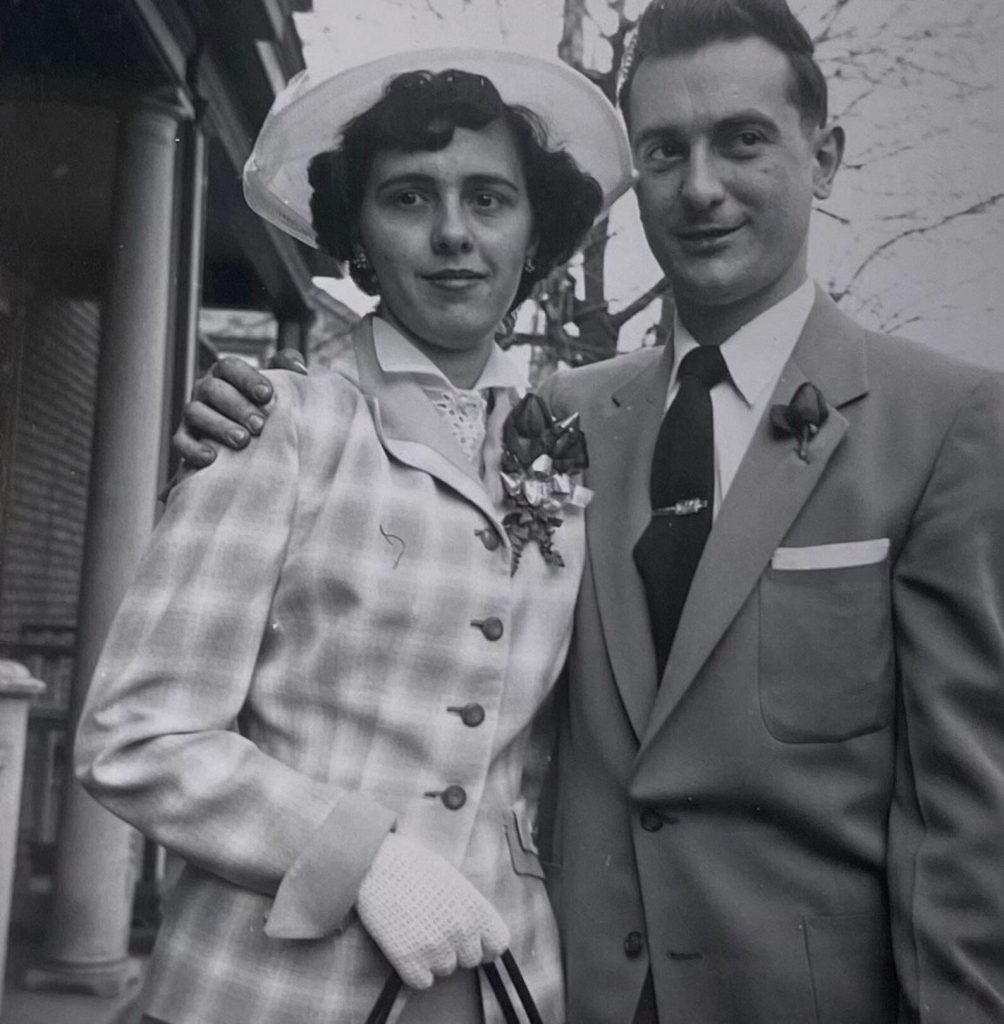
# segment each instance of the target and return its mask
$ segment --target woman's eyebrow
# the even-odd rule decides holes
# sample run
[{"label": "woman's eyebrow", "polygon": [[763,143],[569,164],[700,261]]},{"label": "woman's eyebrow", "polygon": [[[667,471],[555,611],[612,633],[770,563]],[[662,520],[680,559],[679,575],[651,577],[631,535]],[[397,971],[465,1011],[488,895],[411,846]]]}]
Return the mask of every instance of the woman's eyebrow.
[{"label": "woman's eyebrow", "polygon": [[[435,175],[418,171],[410,172],[406,171],[393,174],[378,181],[374,187],[378,192],[386,189],[405,186],[418,186],[435,187],[441,184],[441,179]],[[516,192],[520,191],[520,185],[507,175],[488,172],[474,172],[463,177],[462,184],[466,187],[504,187]]]},{"label": "woman's eyebrow", "polygon": [[400,172],[378,180],[374,186],[377,191],[389,188],[405,185],[433,185],[437,180],[434,176],[420,172]]},{"label": "woman's eyebrow", "polygon": [[507,175],[503,175],[490,173],[475,173],[465,176],[464,181],[466,185],[475,187],[496,186],[506,187],[514,191],[520,191],[520,187],[517,182]]}]

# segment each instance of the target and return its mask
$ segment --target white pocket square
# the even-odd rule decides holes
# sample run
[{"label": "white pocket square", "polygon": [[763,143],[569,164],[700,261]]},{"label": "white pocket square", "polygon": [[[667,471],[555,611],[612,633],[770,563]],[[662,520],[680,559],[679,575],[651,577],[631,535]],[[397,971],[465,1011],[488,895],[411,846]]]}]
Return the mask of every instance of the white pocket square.
[{"label": "white pocket square", "polygon": [[868,540],[801,547],[786,547],[775,549],[770,566],[776,570],[806,570],[843,568],[868,565],[885,561],[891,545],[888,537]]}]

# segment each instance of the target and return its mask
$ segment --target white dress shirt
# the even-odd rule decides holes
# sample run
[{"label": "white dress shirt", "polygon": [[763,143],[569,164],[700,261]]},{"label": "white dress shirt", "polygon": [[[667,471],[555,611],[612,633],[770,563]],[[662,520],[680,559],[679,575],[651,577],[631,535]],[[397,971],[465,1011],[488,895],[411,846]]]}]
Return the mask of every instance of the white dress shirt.
[{"label": "white dress shirt", "polygon": [[[711,388],[713,418],[715,466],[715,496],[713,514],[717,514],[740,465],[782,372],[805,325],[814,301],[814,285],[807,279],[797,290],[743,326],[721,344],[720,349],[729,371],[730,379]],[[673,331],[673,362],[667,395],[666,408],[672,403],[678,390],[678,368],[684,356],[699,344],[676,314]]]},{"label": "white dress shirt", "polygon": [[434,363],[399,331],[385,320],[375,316],[373,323],[374,345],[377,360],[384,373],[409,376],[417,382],[449,427],[461,449],[479,473],[484,474],[487,455],[485,447],[496,448],[490,439],[486,447],[486,435],[490,429],[501,430],[501,424],[490,423],[490,411],[494,403],[495,389],[515,388],[522,393],[527,387],[526,379],[512,359],[496,346],[492,345],[487,362],[473,388],[467,389],[456,387]]}]

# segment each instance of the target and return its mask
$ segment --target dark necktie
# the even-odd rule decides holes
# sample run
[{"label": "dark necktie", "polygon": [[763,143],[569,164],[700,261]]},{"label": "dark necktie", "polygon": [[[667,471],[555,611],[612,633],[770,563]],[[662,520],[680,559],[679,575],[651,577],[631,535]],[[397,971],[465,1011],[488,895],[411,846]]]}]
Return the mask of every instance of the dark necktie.
[{"label": "dark necktie", "polygon": [[718,346],[708,345],[691,350],[682,360],[678,372],[679,389],[662,422],[654,450],[650,487],[652,519],[634,548],[634,559],[645,587],[656,654],[659,680],[667,663],[686,597],[711,527],[714,496],[714,437],[710,388],[728,378],[728,370]]}]

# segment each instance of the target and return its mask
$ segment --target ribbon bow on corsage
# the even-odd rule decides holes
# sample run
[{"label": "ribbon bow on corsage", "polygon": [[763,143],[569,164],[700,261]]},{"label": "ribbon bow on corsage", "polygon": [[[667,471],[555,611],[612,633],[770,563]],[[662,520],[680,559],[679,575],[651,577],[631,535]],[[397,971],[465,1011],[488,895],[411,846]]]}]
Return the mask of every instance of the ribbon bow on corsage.
[{"label": "ribbon bow on corsage", "polygon": [[808,445],[828,418],[828,408],[821,392],[812,382],[806,382],[798,387],[789,405],[777,404],[772,405],[770,413],[770,423],[779,434],[793,436],[797,441],[797,454],[803,462],[809,463]]},{"label": "ribbon bow on corsage", "polygon": [[501,479],[506,503],[511,509],[502,520],[512,547],[511,573],[515,574],[526,544],[535,540],[547,565],[564,566],[563,559],[553,545],[553,532],[563,521],[560,512],[567,506],[585,508],[592,497],[592,491],[578,482],[578,473],[588,466],[585,438],[578,425],[579,417],[577,413],[559,421],[555,420],[544,400],[538,394],[528,393],[510,411],[502,427]]}]

